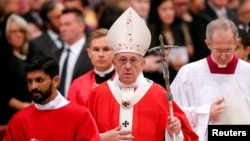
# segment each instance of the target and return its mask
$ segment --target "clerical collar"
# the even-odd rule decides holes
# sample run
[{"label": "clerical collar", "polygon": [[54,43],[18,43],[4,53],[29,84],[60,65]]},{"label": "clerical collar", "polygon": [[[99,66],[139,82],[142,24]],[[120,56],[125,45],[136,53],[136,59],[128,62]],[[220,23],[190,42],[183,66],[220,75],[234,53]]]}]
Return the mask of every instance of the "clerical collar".
[{"label": "clerical collar", "polygon": [[227,64],[227,66],[223,68],[219,68],[217,63],[213,60],[211,55],[206,58],[206,59],[211,73],[222,74],[234,74],[234,72],[235,72],[238,61],[238,57],[237,59],[235,56],[233,56],[231,61]]},{"label": "clerical collar", "polygon": [[37,109],[40,110],[50,110],[57,109],[66,105],[70,102],[64,98],[60,93],[61,92],[57,91],[57,95],[54,100],[50,101],[49,103],[45,104],[44,105],[35,103],[36,104],[34,104]]},{"label": "clerical collar", "polygon": [[140,73],[137,78],[135,82],[129,85],[127,85],[120,81],[119,78],[118,74],[115,76],[114,81],[116,81],[119,87],[122,88],[137,88],[142,82],[144,78],[144,77],[143,73]]},{"label": "clerical collar", "polygon": [[[218,68],[226,68],[228,64],[225,64],[223,65],[216,62],[212,55],[211,54],[211,58],[214,63],[216,63]],[[232,61],[233,57],[233,55],[231,58]]]},{"label": "clerical collar", "polygon": [[100,77],[105,77],[105,75],[110,73],[114,70],[114,66],[112,64],[111,68],[107,69],[109,70],[103,71],[99,71],[94,68],[94,70],[95,74],[96,74]]},{"label": "clerical collar", "polygon": [[97,74],[94,72],[95,79],[97,84],[100,84],[110,79],[111,77],[112,79],[115,75],[115,69],[111,70],[111,72],[104,74],[102,75],[104,76],[99,76],[101,75]]}]

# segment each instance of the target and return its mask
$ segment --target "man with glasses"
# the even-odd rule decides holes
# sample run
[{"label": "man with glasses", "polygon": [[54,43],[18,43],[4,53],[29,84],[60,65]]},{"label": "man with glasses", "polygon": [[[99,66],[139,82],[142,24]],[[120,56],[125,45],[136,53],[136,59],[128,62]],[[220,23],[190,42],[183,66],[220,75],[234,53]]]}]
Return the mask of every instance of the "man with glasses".
[{"label": "man with glasses", "polygon": [[196,61],[203,58],[207,57],[210,53],[210,50],[207,48],[205,43],[204,42],[204,41],[206,37],[205,32],[207,24],[213,20],[220,18],[221,19],[229,19],[235,23],[236,24],[238,24],[238,20],[237,15],[234,11],[228,8],[227,9],[228,0],[205,0],[204,3],[204,8],[195,14],[191,23],[191,34],[194,47],[194,60]]},{"label": "man with glasses", "polygon": [[166,90],[158,84],[154,83],[150,80],[144,78],[142,71],[146,61],[143,58],[149,46],[151,37],[150,33],[145,23],[137,13],[130,7],[116,20],[109,30],[107,37],[109,46],[113,49],[114,55],[113,64],[117,73],[114,79],[106,81],[95,88],[90,95],[88,101],[88,107],[92,114],[98,126],[102,141],[109,141],[111,140],[116,141],[120,140],[155,141],[165,140],[169,141],[173,140],[173,132],[176,136],[177,141],[198,141],[197,135],[192,131],[183,111],[173,102],[174,116],[173,118],[169,119],[168,103],[166,97]]},{"label": "man with glasses", "polygon": [[[207,124],[217,124],[226,119],[221,118],[225,111],[226,106],[231,105],[229,97],[233,97],[236,93],[242,100],[238,102],[242,105],[236,105],[242,108],[243,104],[250,103],[250,97],[249,93],[250,89],[250,64],[238,58],[233,54],[236,48],[239,40],[238,37],[238,31],[236,25],[231,21],[227,19],[217,19],[208,23],[206,30],[206,37],[205,42],[211,53],[208,57],[186,65],[181,68],[170,87],[175,100],[182,108],[185,112],[193,129],[194,129],[199,136],[199,141],[207,140]],[[229,116],[225,118],[231,118]]]}]

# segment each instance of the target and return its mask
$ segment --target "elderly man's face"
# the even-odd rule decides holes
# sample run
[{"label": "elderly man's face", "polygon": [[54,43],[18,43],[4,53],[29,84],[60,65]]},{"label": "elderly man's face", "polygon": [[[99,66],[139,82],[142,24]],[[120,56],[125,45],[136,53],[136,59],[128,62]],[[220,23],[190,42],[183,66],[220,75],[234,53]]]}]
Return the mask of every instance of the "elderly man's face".
[{"label": "elderly man's face", "polygon": [[125,53],[118,53],[114,58],[113,63],[115,67],[115,69],[119,75],[119,77],[120,81],[127,85],[131,84],[136,81],[136,80],[138,76],[142,71],[143,67],[145,63],[145,61],[142,56],[138,55],[140,54],[133,53],[129,53],[123,52]]},{"label": "elderly man's face", "polygon": [[215,32],[212,34],[211,41],[205,40],[207,41],[205,41],[207,45],[211,52],[211,54],[215,62],[221,65],[225,65],[229,63],[231,60],[234,54],[236,46],[237,45],[233,34],[231,30],[227,30],[229,31],[221,32]]}]

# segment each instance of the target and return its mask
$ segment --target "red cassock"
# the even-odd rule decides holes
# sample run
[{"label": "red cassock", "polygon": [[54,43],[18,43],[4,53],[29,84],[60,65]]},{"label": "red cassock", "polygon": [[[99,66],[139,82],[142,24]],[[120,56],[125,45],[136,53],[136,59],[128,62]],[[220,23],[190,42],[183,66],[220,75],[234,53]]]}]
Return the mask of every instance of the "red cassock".
[{"label": "red cassock", "polygon": [[[143,97],[133,106],[132,129],[132,133],[134,137],[134,141],[163,141],[164,137],[169,114],[168,109],[168,103],[166,99],[166,90],[157,84],[153,83]],[[88,102],[88,107],[95,119],[100,133],[103,133],[116,127],[120,124],[120,110],[121,106],[112,93],[110,88],[108,82],[105,82],[94,89],[89,97]],[[180,119],[182,126],[182,130],[185,140],[186,141],[198,141],[198,137],[195,133],[191,128],[189,123],[183,111],[177,106],[175,102],[173,102],[173,108],[175,117],[176,115]]]},{"label": "red cassock", "polygon": [[7,129],[7,133],[3,141],[100,141],[100,138],[98,130],[96,126],[93,118],[89,112],[87,108],[76,104],[70,103],[58,109],[48,110],[40,110],[36,109],[34,105],[32,105],[22,110],[15,115],[11,119]]},{"label": "red cassock", "polygon": [[83,75],[73,81],[69,89],[69,91],[67,99],[71,101],[75,102],[81,105],[85,105],[86,107],[86,102],[89,96],[89,95],[93,88],[96,83],[94,71],[92,70]]},{"label": "red cassock", "polygon": [[[97,86],[98,85],[96,81],[95,74],[93,70],[90,71],[83,75],[73,81],[69,89],[69,91],[67,99],[73,102],[75,102],[81,105],[86,106],[87,103],[86,103],[89,96],[93,88]],[[115,73],[113,73],[112,77],[116,76],[115,75]],[[108,77],[107,79],[109,79]]]}]

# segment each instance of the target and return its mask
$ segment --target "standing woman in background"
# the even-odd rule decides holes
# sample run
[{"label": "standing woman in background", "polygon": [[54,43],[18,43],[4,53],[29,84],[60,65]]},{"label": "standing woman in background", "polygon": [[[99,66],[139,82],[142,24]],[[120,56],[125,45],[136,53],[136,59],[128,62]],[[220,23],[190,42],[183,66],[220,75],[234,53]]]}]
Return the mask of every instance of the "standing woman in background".
[{"label": "standing woman in background", "polygon": [[[164,44],[169,45],[174,45],[181,46],[185,47],[185,42],[183,34],[178,25],[173,24],[175,16],[175,13],[173,0],[159,0],[155,1],[152,1],[151,5],[151,9],[149,15],[149,27],[151,31],[152,36],[151,43],[150,47],[160,46],[159,37],[160,33],[163,37]],[[182,66],[188,62],[188,54],[186,53],[182,54],[182,55],[170,60],[169,64],[170,82],[171,83],[178,71]],[[150,65],[151,62],[146,62],[146,64],[143,71],[144,72],[144,76],[165,87],[165,81],[163,77],[163,74],[161,70],[162,69],[161,67],[154,71],[149,72],[148,69],[153,68]],[[161,66],[161,63],[159,59],[158,62]],[[147,54],[147,56],[149,55],[153,55],[151,54]]]},{"label": "standing woman in background", "polygon": [[5,18],[4,23],[3,33],[1,37],[0,44],[0,64],[1,68],[0,77],[2,82],[0,86],[1,93],[0,96],[0,125],[7,124],[12,115],[19,110],[24,108],[30,105],[31,99],[28,90],[26,82],[26,77],[24,69],[28,60],[32,57],[33,51],[29,48],[28,43],[30,38],[30,34],[28,28],[28,23],[21,17],[15,14],[10,14]]}]

